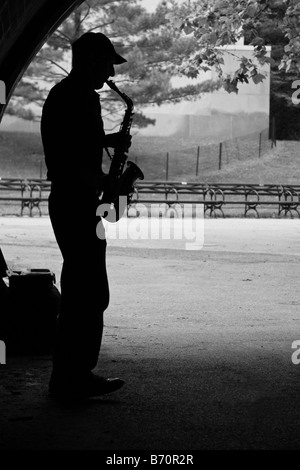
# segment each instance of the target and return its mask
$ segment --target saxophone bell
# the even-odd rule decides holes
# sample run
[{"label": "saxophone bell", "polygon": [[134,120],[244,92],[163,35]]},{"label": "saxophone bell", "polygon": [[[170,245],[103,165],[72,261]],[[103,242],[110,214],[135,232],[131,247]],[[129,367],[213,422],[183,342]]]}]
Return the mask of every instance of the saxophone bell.
[{"label": "saxophone bell", "polygon": [[106,196],[103,192],[100,198],[101,204],[98,209],[97,215],[99,215],[108,222],[112,223],[116,223],[122,218],[125,213],[126,209],[131,202],[132,197],[134,193],[135,187],[135,183],[138,179],[142,180],[144,179],[144,175],[141,169],[132,161],[127,161],[127,167],[124,172],[123,172],[119,181],[119,188],[116,195],[112,198],[105,199]]},{"label": "saxophone bell", "polygon": [[138,179],[142,180],[144,179],[144,175],[142,171],[139,167],[138,165],[131,161],[127,161],[127,167],[123,173],[121,177],[120,190],[120,195],[124,196],[125,195],[129,195],[131,200],[131,198],[134,191],[134,187],[135,183]]},{"label": "saxophone bell", "polygon": [[[123,215],[128,204],[130,204],[131,199],[134,192],[134,186],[137,179],[144,180],[144,175],[141,169],[134,162],[126,160],[128,158],[123,145],[119,145],[115,149],[108,176],[111,183],[111,187],[107,188],[103,191],[100,199],[105,207],[106,215],[101,216],[110,222],[117,222]],[[112,80],[107,80],[106,82],[108,86],[118,94],[125,102],[127,106],[123,120],[120,127],[120,132],[124,137],[130,135],[130,130],[134,113],[134,108],[132,100],[124,93],[120,91]],[[124,166],[126,161],[127,161],[127,167],[123,172]]]}]

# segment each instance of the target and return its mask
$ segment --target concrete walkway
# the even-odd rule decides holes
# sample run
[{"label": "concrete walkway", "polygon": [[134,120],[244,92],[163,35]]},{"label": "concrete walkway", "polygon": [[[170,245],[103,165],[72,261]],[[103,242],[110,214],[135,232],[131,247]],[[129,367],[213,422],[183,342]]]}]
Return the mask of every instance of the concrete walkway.
[{"label": "concrete walkway", "polygon": [[[299,403],[300,366],[292,363],[292,343],[300,338],[300,291],[299,286],[300,220],[205,219],[199,227],[199,246],[204,243],[203,248],[185,250],[182,240],[109,239],[108,266],[111,291],[111,302],[105,316],[105,335],[97,370],[102,375],[123,377],[127,384],[115,394],[77,406],[62,406],[50,399],[47,392],[47,384],[51,367],[51,357],[7,358],[7,365],[0,365],[0,449],[35,449],[153,450],[250,449],[300,449],[300,407]],[[59,279],[61,260],[48,219],[0,218],[0,245],[10,268],[47,268],[53,270]]]}]

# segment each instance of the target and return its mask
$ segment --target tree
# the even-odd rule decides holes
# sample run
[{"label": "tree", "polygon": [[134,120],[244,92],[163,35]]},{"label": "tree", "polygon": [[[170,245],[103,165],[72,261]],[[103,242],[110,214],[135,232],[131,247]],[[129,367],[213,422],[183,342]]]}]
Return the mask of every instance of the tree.
[{"label": "tree", "polygon": [[[284,51],[279,68],[288,71],[300,73],[300,42],[299,38],[300,22],[300,3],[296,0],[190,0],[180,8],[172,9],[168,15],[169,21],[176,27],[188,35],[192,34],[196,40],[198,48],[197,54],[189,58],[186,74],[197,75],[198,71],[212,66],[216,67],[222,79],[223,52],[219,47],[236,43],[239,38],[243,36],[254,49],[253,57],[261,64],[269,63],[273,65],[274,61],[266,56],[266,46],[268,42],[268,36],[263,32],[266,26],[281,33],[285,39]],[[231,82],[238,84],[250,79],[256,82],[263,78],[260,74],[252,59],[247,61],[242,57],[239,69],[234,72]]]},{"label": "tree", "polygon": [[[291,98],[292,93],[291,84],[298,78],[300,71],[300,2],[296,0],[192,0],[184,3],[181,8],[172,8],[171,3],[168,20],[184,34],[194,37],[197,43],[198,49],[197,53],[189,57],[181,67],[181,71],[190,76],[197,76],[198,72],[215,66],[225,89],[229,92],[238,92],[239,83],[252,81],[257,84],[265,78],[258,66],[269,62],[271,66],[271,96],[270,117],[276,117],[277,126],[277,138],[300,138],[299,124],[300,110],[293,105]],[[219,47],[234,43],[243,35],[245,43],[254,46],[253,59],[241,58],[237,69],[229,76],[224,76],[222,68],[223,60],[223,52]],[[266,53],[266,48],[269,44],[273,47],[270,59]]]},{"label": "tree", "polygon": [[[124,88],[130,90],[130,96],[138,109],[136,113],[134,123],[138,126],[143,126],[155,122],[144,116],[141,110],[142,106],[154,103],[159,105],[165,102],[177,102],[184,98],[189,99],[198,98],[201,93],[215,89],[219,84],[210,82],[178,88],[174,88],[171,83],[171,79],[184,58],[191,55],[195,50],[197,42],[194,37],[185,37],[178,29],[171,27],[166,15],[170,9],[162,2],[153,14],[147,12],[140,4],[139,0],[90,0],[81,4],[49,39],[30,66],[16,90],[7,112],[29,119],[39,119],[42,105],[49,89],[53,84],[67,75],[70,68],[70,50],[72,42],[88,31],[100,31],[109,36],[120,53],[126,56],[128,62],[118,67],[118,80]],[[109,114],[112,108],[116,113],[123,108],[119,101],[112,92],[108,90],[101,92],[105,118],[113,120],[110,126],[114,127],[116,117]]]}]

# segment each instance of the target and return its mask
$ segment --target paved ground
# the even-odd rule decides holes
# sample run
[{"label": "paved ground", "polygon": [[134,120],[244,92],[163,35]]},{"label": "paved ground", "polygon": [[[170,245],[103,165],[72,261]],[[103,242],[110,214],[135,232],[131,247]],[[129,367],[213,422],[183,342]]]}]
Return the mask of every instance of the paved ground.
[{"label": "paved ground", "polygon": [[[299,288],[300,220],[206,219],[199,228],[198,248],[204,240],[204,249],[185,250],[181,240],[109,240],[108,266],[111,289],[111,304],[106,313],[104,342],[98,366],[99,374],[118,375],[125,379],[127,385],[113,395],[78,406],[59,406],[47,396],[47,386],[51,365],[50,357],[7,358],[7,365],[0,365],[0,449],[174,450],[227,449],[300,449],[300,407],[299,403],[300,367],[292,363],[292,342],[300,338],[300,292]],[[61,258],[52,235],[48,219],[0,218],[0,245],[11,268],[42,267],[52,269],[59,277]]]}]

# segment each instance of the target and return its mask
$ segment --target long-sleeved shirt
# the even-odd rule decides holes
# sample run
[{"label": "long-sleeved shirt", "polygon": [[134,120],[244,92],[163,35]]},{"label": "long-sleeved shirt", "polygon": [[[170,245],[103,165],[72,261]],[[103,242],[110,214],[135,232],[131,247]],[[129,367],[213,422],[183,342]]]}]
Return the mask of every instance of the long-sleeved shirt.
[{"label": "long-sleeved shirt", "polygon": [[76,182],[84,187],[97,188],[97,179],[102,173],[102,159],[105,135],[103,125],[99,95],[93,90],[81,76],[73,71],[70,75],[52,88],[44,104],[41,123],[41,132],[47,170],[47,178],[54,183]]}]

